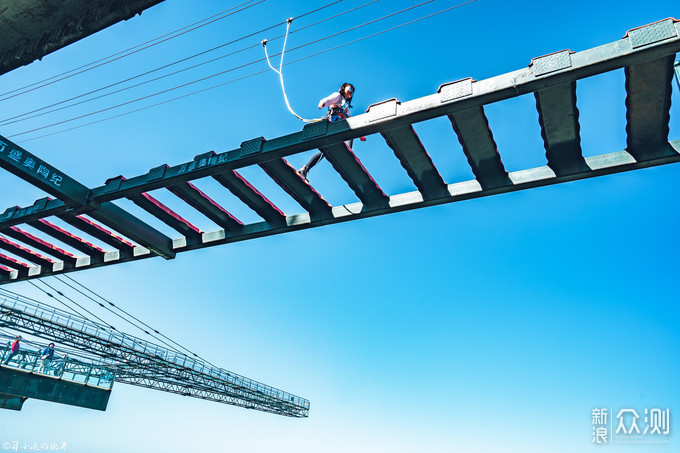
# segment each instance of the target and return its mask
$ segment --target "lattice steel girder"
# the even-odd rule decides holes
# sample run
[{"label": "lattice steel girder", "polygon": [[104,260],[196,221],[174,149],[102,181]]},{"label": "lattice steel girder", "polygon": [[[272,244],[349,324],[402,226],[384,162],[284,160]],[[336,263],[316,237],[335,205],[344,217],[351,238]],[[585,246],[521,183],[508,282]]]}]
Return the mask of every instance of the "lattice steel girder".
[{"label": "lattice steel girder", "polygon": [[48,338],[81,349],[106,360],[117,368],[117,380],[142,386],[264,411],[294,417],[307,417],[309,410],[309,401],[229,371],[218,368],[188,356],[122,333],[106,326],[97,324],[89,320],[19,296],[9,299],[2,294],[0,298],[0,325],[9,326],[16,330]]},{"label": "lattice steel girder", "polygon": [[[190,181],[205,177],[216,177],[246,166],[259,165],[308,212],[287,216],[284,223],[261,222],[244,225],[223,216],[219,208],[191,190],[182,197],[205,215],[209,214],[220,221],[221,230],[202,234],[199,242],[184,236],[174,240],[169,251],[178,252],[399,211],[602,175],[680,161],[677,141],[668,143],[667,129],[670,88],[667,62],[680,48],[680,24],[668,19],[630,31],[619,41],[579,52],[566,50],[535,58],[527,68],[479,81],[469,78],[441,85],[435,94],[404,102],[392,99],[372,105],[367,112],[335,123],[319,122],[307,125],[299,132],[270,140],[261,137],[243,142],[240,148],[220,154],[212,152],[197,155],[192,161],[172,167],[165,164],[152,169],[146,174],[124,180],[120,178],[90,191],[88,207],[94,210],[100,205],[124,197],[134,197],[158,188],[190,187]],[[354,171],[346,173],[348,159],[335,166],[362,201],[333,208],[287,163],[283,157],[314,149],[339,149],[345,141],[364,135],[408,130],[415,123],[443,116],[450,118],[475,176],[475,180],[445,186],[438,196],[427,190],[382,197],[376,188],[370,188],[355,178],[371,178],[370,174]],[[638,112],[650,107],[658,111],[653,120],[654,143],[635,145],[629,150],[584,159],[580,156],[577,111],[572,90],[577,80],[620,68],[632,68],[627,86],[631,136],[644,129],[645,120]],[[484,105],[535,92],[549,166],[509,173],[504,169],[484,112]],[[70,216],[61,204],[43,200],[28,208],[10,208],[0,219],[0,231],[13,225],[51,215]],[[136,246],[131,253],[108,254],[102,263],[76,263],[75,268],[57,270],[64,272],[149,257],[150,253],[141,253]],[[401,134],[400,140],[410,141],[409,152],[419,155],[412,136]],[[27,279],[58,272],[32,268]],[[655,65],[664,60],[666,65],[660,72]],[[112,227],[124,236],[129,233]],[[15,270],[9,280],[18,278]]]}]

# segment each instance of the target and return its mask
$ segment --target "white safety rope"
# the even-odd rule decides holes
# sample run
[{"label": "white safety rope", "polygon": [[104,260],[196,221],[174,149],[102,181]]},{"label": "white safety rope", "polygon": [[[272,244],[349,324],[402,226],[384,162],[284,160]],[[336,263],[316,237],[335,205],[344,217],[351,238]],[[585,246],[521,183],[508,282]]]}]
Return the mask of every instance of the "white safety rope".
[{"label": "white safety rope", "polygon": [[286,105],[289,111],[296,117],[302,121],[308,123],[312,123],[320,121],[325,118],[311,119],[307,119],[303,118],[293,111],[290,105],[285,89],[283,77],[282,72],[283,61],[290,25],[294,19],[292,17],[287,20],[286,36],[285,34],[283,48],[281,54],[279,69],[274,68],[271,63],[267,51],[267,39],[262,40],[262,45],[264,49],[266,58],[270,68],[279,75],[281,87]]}]

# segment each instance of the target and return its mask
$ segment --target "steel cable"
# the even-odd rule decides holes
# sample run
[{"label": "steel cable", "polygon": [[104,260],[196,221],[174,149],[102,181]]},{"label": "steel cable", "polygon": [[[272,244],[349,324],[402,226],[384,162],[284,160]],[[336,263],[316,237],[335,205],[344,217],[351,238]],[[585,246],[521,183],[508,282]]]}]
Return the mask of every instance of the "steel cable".
[{"label": "steel cable", "polygon": [[[256,60],[234,67],[182,84],[137,98],[118,104],[64,120],[8,136],[9,138],[16,137],[29,133],[63,124],[117,108],[137,102],[204,81],[260,62],[266,61],[266,58],[261,58]],[[363,27],[425,5],[436,0],[428,0],[418,4],[364,23],[344,30],[309,42],[289,49],[288,52],[294,51]],[[280,51],[279,53],[272,55],[272,57],[281,55]],[[324,52],[320,52],[316,55],[323,53]]]},{"label": "steel cable", "polygon": [[[97,64],[96,65],[70,75],[65,76],[52,81],[12,95],[0,99],[0,102],[7,100],[52,84],[83,73],[120,59],[154,46],[194,30],[201,27],[196,27],[194,28],[154,43],[132,51],[107,61]],[[260,0],[255,3],[244,7],[226,15],[218,19],[230,16],[237,13],[257,5],[265,1],[266,0]],[[243,5],[246,5],[255,0],[249,0],[230,9],[238,8]],[[219,19],[214,20],[213,22]]]},{"label": "steel cable", "polygon": [[[76,126],[22,140],[22,142],[26,142],[55,135],[110,120],[155,107],[207,91],[258,75],[269,72],[269,68],[262,70],[179,96],[146,106]],[[392,31],[417,22],[436,16],[476,1],[477,0],[471,0],[430,14],[348,42],[287,62],[284,66],[299,62],[364,40]],[[264,58],[259,60],[234,68],[191,82],[154,94],[99,111],[90,113],[74,119],[78,119],[138,101],[201,81],[247,66],[266,60]],[[18,134],[7,136],[10,138],[27,133],[48,128],[58,124],[62,124],[72,120],[69,120],[51,125],[41,127]],[[289,50],[289,52],[311,44],[309,43]],[[322,37],[320,40],[327,39]],[[277,56],[277,54],[271,56]]]},{"label": "steel cable", "polygon": [[[45,110],[113,87],[189,60],[202,55],[277,27],[288,22],[284,21],[212,48],[128,78],[108,85],[58,102],[11,117],[0,120],[0,125],[5,126],[59,111],[118,93],[193,69],[259,46],[259,44],[254,44],[200,63],[132,85],[78,102],[34,115],[30,114]],[[297,32],[320,24],[377,2],[378,0],[373,0],[367,3],[303,27],[290,33]],[[338,0],[320,8],[304,13],[296,18],[305,16],[337,3],[343,0]],[[282,38],[285,34],[271,39],[271,41]]]},{"label": "steel cable", "polygon": [[[248,1],[225,10],[203,19],[152,39],[102,58],[47,78],[15,89],[4,93],[0,93],[0,96],[4,96],[39,84],[79,70],[114,57],[123,53],[128,52],[137,48],[161,39],[190,27],[194,26],[227,12],[244,5],[250,3],[255,0],[248,0]],[[192,31],[201,27],[197,27],[188,31]],[[205,24],[204,25],[214,22],[214,20]]]}]

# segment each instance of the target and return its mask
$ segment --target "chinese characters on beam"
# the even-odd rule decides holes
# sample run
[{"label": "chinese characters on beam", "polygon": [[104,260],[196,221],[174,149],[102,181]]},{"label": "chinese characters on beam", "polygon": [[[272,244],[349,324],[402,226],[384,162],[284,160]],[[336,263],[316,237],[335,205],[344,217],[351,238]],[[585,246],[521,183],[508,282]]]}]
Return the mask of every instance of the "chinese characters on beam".
[{"label": "chinese characters on beam", "polygon": [[[650,409],[645,408],[643,412],[628,408],[620,409],[615,415],[616,421],[612,420],[611,416],[615,412],[608,408],[594,408],[592,412],[592,443],[603,444],[633,442],[641,443],[646,441],[650,442],[667,441],[670,433],[670,412],[668,408],[664,410],[657,408]],[[612,432],[614,423],[617,428]]]},{"label": "chinese characters on beam", "polygon": [[28,170],[32,171],[47,180],[56,187],[60,187],[63,177],[42,163],[37,161],[32,156],[24,156],[24,153],[20,150],[11,147],[2,141],[0,141],[0,153],[7,152],[7,157],[15,162],[20,164]]}]

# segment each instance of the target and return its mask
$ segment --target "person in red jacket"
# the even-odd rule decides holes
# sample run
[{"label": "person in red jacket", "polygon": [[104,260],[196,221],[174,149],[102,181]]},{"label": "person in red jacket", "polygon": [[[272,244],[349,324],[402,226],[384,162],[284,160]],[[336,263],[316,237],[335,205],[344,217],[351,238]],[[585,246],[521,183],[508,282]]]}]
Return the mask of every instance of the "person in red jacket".
[{"label": "person in red jacket", "polygon": [[12,342],[9,354],[8,355],[3,364],[7,365],[14,356],[19,353],[20,347],[20,340],[23,338],[19,335],[20,336],[16,336],[14,341]]}]

